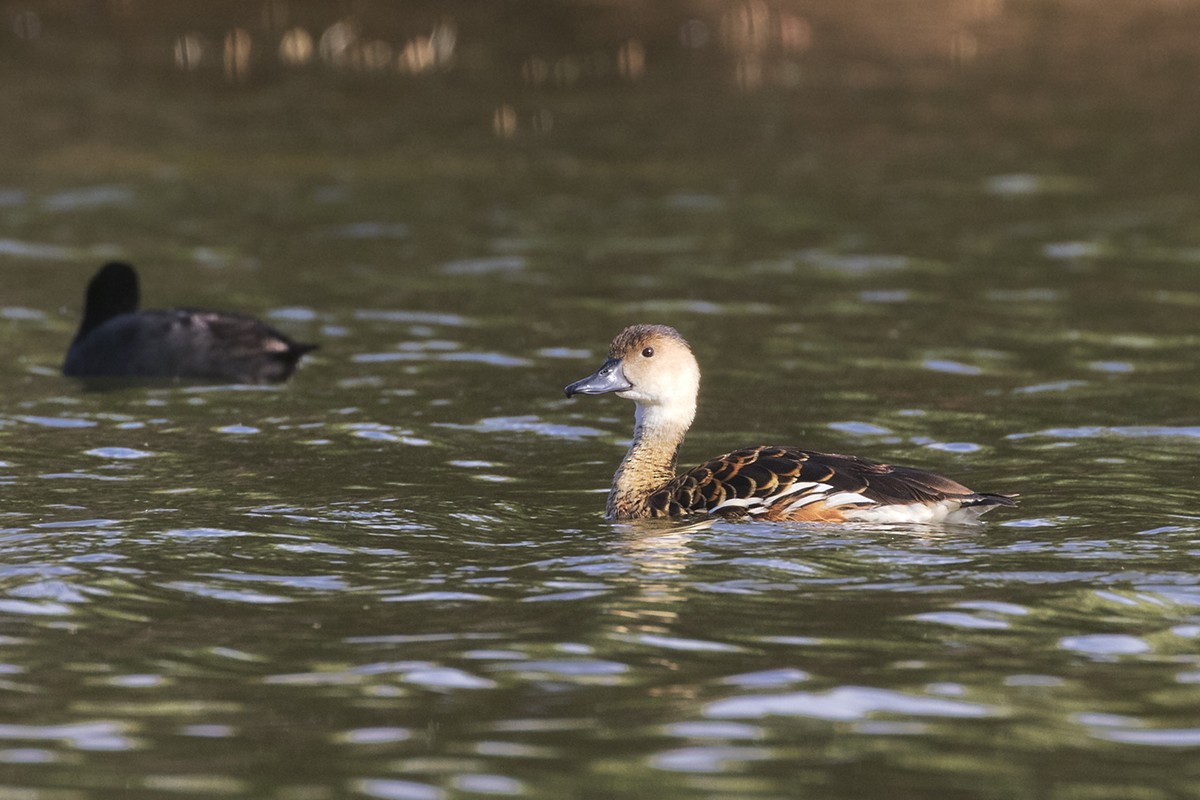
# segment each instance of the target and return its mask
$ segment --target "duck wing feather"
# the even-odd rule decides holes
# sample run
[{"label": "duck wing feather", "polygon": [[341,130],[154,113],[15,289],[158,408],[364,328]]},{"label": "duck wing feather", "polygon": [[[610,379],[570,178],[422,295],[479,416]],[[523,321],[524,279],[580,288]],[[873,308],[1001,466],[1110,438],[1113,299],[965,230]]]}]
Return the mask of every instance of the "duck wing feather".
[{"label": "duck wing feather", "polygon": [[1012,496],[977,493],[950,479],[913,468],[883,464],[848,455],[819,453],[786,446],[759,446],[732,451],[681,474],[650,496],[650,508],[655,517],[707,512],[733,518],[748,516],[771,520],[839,521],[845,519],[843,510],[906,505],[931,505],[951,500],[961,506],[1017,505]]}]

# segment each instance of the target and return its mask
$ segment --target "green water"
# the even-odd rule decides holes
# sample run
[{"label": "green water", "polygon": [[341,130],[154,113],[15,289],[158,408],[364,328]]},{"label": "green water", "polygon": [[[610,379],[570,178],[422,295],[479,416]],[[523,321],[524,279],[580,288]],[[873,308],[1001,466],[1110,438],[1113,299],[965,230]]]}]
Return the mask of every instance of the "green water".
[{"label": "green water", "polygon": [[[0,589],[0,798],[388,798],[1010,798],[1154,800],[1200,796],[1200,522],[1197,517],[1200,110],[1200,3],[951,2],[908,8],[830,3],[285,4],[94,3],[9,5],[0,35]],[[613,524],[601,519],[606,486],[631,432],[632,408],[615,397],[563,400],[561,388],[596,368],[612,335],[633,321],[673,324],[692,342],[705,372],[698,418],[681,456],[687,464],[751,443],[784,443],[927,467],[984,491],[1020,492],[1023,504],[976,527]],[[91,272],[113,256],[139,264],[148,306],[184,304],[249,311],[320,349],[284,387],[155,386],[91,392],[57,374]],[[282,64],[279,46],[298,27],[311,36],[309,60]]]}]

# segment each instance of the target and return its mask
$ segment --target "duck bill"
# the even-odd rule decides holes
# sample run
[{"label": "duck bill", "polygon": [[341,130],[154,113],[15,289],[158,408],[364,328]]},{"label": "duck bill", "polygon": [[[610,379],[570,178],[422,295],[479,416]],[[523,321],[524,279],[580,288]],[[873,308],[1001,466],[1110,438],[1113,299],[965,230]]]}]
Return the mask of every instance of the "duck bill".
[{"label": "duck bill", "polygon": [[621,359],[617,358],[609,358],[595,373],[581,380],[566,386],[564,390],[565,395],[569,398],[577,394],[593,395],[630,390],[633,386],[624,376]]}]

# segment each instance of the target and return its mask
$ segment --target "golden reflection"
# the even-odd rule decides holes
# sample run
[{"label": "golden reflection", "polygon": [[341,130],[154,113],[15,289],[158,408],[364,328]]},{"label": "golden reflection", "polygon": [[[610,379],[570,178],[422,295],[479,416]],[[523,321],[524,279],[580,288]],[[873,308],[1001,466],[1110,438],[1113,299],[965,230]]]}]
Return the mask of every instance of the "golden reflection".
[{"label": "golden reflection", "polygon": [[314,49],[313,37],[304,28],[293,28],[283,35],[279,48],[279,57],[282,62],[291,66],[298,66],[309,63],[313,59]]},{"label": "golden reflection", "polygon": [[726,47],[732,52],[741,54],[764,53],[771,42],[772,29],[770,24],[771,10],[763,0],[747,0],[736,4],[722,18],[722,32]]},{"label": "golden reflection", "polygon": [[789,87],[796,86],[801,82],[802,70],[795,57],[808,51],[812,46],[814,35],[812,24],[806,17],[791,11],[774,9],[762,0],[745,0],[731,6],[721,18],[720,31],[722,47],[733,55],[734,82],[741,89],[754,90],[768,83]]},{"label": "golden reflection", "polygon": [[[264,32],[277,49],[278,62],[291,67],[310,64],[318,60],[334,68],[372,73],[393,72],[406,75],[424,75],[453,68],[458,62],[458,22],[448,16],[437,21],[423,34],[406,38],[368,37],[363,19],[353,12],[316,26],[300,27],[297,0],[257,0],[247,23],[217,40],[203,39],[195,32],[180,35],[172,45],[175,67],[186,72],[223,63],[226,79],[240,82],[249,78],[251,35]],[[725,55],[735,84],[746,91],[769,85],[796,87],[807,73],[805,58],[813,48],[817,32],[811,18],[790,4],[761,0],[729,0],[710,18],[703,17],[711,8],[698,3],[676,23],[679,46],[691,50],[719,47]],[[859,41],[901,58],[937,56],[959,66],[977,62],[991,42],[992,28],[1010,8],[1004,0],[954,0],[939,11],[914,6],[879,14],[857,14],[825,6],[821,18],[847,42]],[[527,85],[569,87],[616,74],[628,81],[643,79],[649,66],[646,39],[634,34],[613,49],[570,51],[551,57],[526,52],[519,61],[521,78]],[[848,86],[876,86],[891,73],[868,58],[850,63],[845,70]],[[45,21],[33,9],[10,12],[12,31],[20,39],[42,38]],[[136,14],[146,5],[140,0],[100,0],[116,14]],[[487,59],[486,41],[471,50],[476,65]],[[354,10],[362,4],[353,3],[342,6]]]},{"label": "golden reflection", "polygon": [[618,72],[622,77],[632,80],[640,79],[645,71],[645,49],[641,41],[637,39],[629,39],[618,49],[617,60]]},{"label": "golden reflection", "polygon": [[224,41],[224,55],[223,60],[225,76],[229,81],[242,82],[246,80],[250,71],[250,60],[252,48],[252,42],[249,32],[241,28],[235,28],[226,35]]},{"label": "golden reflection", "polygon": [[321,59],[335,68],[348,68],[351,64],[353,46],[358,42],[358,33],[356,23],[352,20],[347,19],[336,22],[323,32],[318,43],[318,54]]},{"label": "golden reflection", "polygon": [[452,19],[447,18],[436,25],[430,37],[433,49],[435,65],[440,69],[446,69],[453,65],[456,56],[457,38],[457,27]]},{"label": "golden reflection", "polygon": [[543,85],[548,80],[550,71],[548,62],[541,58],[536,56],[530,56],[522,65],[522,77],[528,83],[535,86]]},{"label": "golden reflection", "polygon": [[205,48],[203,40],[198,33],[189,33],[177,38],[174,45],[174,62],[179,69],[186,71],[193,71],[199,68],[202,62]]},{"label": "golden reflection", "polygon": [[432,70],[435,65],[434,49],[431,38],[425,37],[418,37],[407,42],[400,55],[399,64],[400,71],[414,74],[418,74]]},{"label": "golden reflection", "polygon": [[517,111],[510,105],[501,105],[495,111],[493,117],[493,130],[498,137],[504,139],[509,139],[515,136],[518,128]]},{"label": "golden reflection", "polygon": [[445,20],[434,27],[430,35],[415,38],[408,41],[402,49],[396,67],[402,72],[412,74],[420,74],[448,68],[454,63],[457,40],[457,29],[452,20]]},{"label": "golden reflection", "polygon": [[394,49],[390,43],[380,40],[375,40],[365,43],[360,47],[359,60],[362,70],[377,72],[389,69],[393,64]]},{"label": "golden reflection", "polygon": [[785,51],[794,52],[804,52],[810,47],[812,40],[812,29],[808,20],[798,15],[787,12],[780,13],[778,25],[779,29],[779,44]]}]

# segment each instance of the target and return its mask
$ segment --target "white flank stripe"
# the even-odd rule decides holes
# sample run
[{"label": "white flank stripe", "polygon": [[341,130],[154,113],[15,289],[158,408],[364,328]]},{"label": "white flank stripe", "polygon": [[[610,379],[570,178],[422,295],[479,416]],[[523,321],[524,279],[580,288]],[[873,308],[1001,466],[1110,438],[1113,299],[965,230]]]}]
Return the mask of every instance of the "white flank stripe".
[{"label": "white flank stripe", "polygon": [[710,509],[710,513],[714,512],[727,507],[745,507],[762,503],[762,498],[754,497],[750,498],[731,498],[724,501]]},{"label": "white flank stripe", "polygon": [[804,495],[787,506],[782,513],[786,514],[812,503],[824,500],[826,496],[823,494]]},{"label": "white flank stripe", "polygon": [[783,491],[770,496],[766,500],[766,504],[771,504],[783,498],[808,489],[815,489],[815,487],[822,487],[817,491],[828,491],[833,488],[827,484],[808,481],[809,482],[797,482]]},{"label": "white flank stripe", "polygon": [[825,503],[830,506],[838,506],[848,504],[856,504],[863,503],[872,504],[876,502],[858,493],[848,492],[839,492],[826,498]]}]

